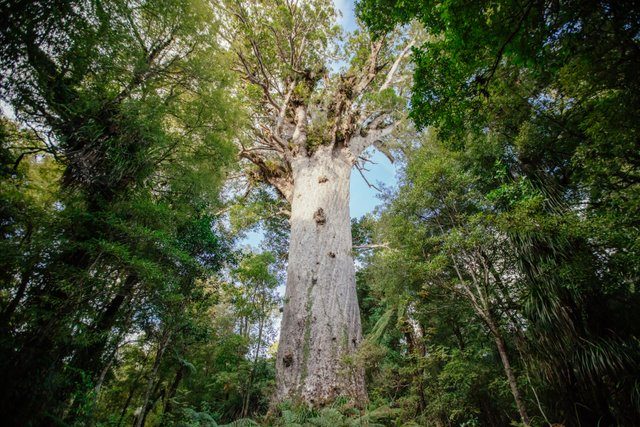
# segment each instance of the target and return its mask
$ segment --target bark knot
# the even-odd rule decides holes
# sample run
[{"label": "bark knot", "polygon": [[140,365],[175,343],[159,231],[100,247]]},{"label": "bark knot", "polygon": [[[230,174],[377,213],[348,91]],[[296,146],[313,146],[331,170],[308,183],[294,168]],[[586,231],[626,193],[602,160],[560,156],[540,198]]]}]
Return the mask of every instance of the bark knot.
[{"label": "bark knot", "polygon": [[315,212],[313,217],[317,225],[324,225],[326,222],[326,216],[323,209],[321,208],[320,208]]},{"label": "bark knot", "polygon": [[336,257],[336,254],[333,252],[329,252],[328,255],[329,257],[334,258]]},{"label": "bark knot", "polygon": [[287,353],[283,358],[283,363],[285,367],[289,367],[292,365],[293,361],[293,356],[291,353]]}]

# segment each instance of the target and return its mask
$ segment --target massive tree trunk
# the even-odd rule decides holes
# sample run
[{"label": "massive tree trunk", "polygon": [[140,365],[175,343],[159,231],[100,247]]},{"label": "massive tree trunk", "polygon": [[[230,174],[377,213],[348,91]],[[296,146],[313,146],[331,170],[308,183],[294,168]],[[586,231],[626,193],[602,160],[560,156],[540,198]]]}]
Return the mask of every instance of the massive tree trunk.
[{"label": "massive tree trunk", "polygon": [[352,160],[346,150],[323,146],[311,155],[296,157],[291,163],[293,178],[293,194],[291,202],[291,233],[284,310],[276,365],[278,382],[276,400],[299,399],[317,406],[331,401],[338,396],[347,396],[357,404],[366,402],[363,370],[347,360],[356,350],[361,340],[360,316],[356,293],[349,206],[349,189]]}]

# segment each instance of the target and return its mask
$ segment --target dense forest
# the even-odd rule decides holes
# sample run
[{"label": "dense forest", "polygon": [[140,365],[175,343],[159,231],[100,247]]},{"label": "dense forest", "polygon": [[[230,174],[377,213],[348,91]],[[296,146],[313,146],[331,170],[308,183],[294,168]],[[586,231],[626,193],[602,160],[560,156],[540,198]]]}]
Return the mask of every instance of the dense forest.
[{"label": "dense forest", "polygon": [[[341,10],[330,0],[0,0],[0,421],[6,426],[639,426],[640,420],[640,0],[356,0],[354,29],[341,27]],[[379,194],[378,208],[360,218],[350,218],[350,183],[354,170]],[[397,183],[379,186],[370,169],[373,153],[382,153],[396,165]]]}]

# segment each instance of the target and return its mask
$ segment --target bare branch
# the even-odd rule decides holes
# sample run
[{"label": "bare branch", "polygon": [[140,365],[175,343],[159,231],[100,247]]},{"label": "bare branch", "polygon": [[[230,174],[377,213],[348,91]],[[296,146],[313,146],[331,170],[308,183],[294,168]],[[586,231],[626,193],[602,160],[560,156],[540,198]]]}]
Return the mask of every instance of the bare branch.
[{"label": "bare branch", "polygon": [[361,176],[370,189],[371,188],[372,188],[379,192],[382,192],[378,187],[370,183],[367,179],[363,172],[363,167],[356,163],[355,166]]},{"label": "bare branch", "polygon": [[384,82],[379,89],[379,93],[383,91],[389,87],[393,81],[393,80],[401,62],[405,58],[409,51],[416,43],[416,38],[412,38],[395,60],[388,72]]},{"label": "bare branch", "polygon": [[351,248],[356,249],[361,249],[365,250],[370,249],[390,249],[390,245],[387,243],[384,243],[380,244],[371,244],[359,245],[355,245]]}]

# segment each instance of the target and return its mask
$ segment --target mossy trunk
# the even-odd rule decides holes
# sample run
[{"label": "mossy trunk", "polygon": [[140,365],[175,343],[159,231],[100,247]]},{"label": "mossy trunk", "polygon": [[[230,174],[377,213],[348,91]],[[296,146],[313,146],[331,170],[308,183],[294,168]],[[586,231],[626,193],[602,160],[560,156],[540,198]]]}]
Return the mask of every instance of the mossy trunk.
[{"label": "mossy trunk", "polygon": [[352,163],[344,151],[321,147],[313,155],[296,157],[292,162],[294,187],[291,205],[291,231],[286,290],[277,361],[277,384],[276,401],[293,400],[316,406],[326,405],[339,396],[347,397],[358,406],[366,401],[363,370],[352,363],[352,357],[361,341],[361,324],[355,284],[355,270],[352,255],[351,225],[349,211],[349,188]]}]

